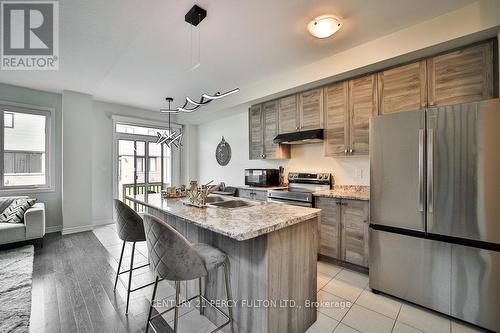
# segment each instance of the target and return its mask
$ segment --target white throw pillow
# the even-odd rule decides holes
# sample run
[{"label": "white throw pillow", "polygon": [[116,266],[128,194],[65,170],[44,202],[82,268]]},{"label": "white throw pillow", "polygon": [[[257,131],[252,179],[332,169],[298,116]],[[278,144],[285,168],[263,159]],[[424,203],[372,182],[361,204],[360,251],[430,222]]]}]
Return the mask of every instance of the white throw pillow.
[{"label": "white throw pillow", "polygon": [[23,221],[25,212],[36,203],[36,199],[15,199],[0,215],[0,222],[13,223],[20,223]]}]

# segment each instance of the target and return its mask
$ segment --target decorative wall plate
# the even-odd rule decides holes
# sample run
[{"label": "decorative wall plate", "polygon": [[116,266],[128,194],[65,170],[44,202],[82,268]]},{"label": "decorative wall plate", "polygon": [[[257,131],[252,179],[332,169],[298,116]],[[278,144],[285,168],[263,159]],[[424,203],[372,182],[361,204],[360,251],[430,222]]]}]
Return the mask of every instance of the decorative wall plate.
[{"label": "decorative wall plate", "polygon": [[218,145],[216,149],[216,159],[219,165],[224,166],[226,166],[229,162],[231,158],[231,149],[230,144],[226,142],[224,137],[223,136],[221,141]]}]

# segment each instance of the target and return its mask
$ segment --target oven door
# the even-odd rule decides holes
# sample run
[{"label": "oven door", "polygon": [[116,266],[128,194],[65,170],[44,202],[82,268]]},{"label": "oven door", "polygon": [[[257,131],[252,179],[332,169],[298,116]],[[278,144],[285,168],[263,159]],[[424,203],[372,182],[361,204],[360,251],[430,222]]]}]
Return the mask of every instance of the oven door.
[{"label": "oven door", "polygon": [[312,207],[312,203],[310,202],[295,201],[291,200],[282,199],[272,198],[268,198],[268,202],[271,203],[285,204],[298,206],[307,207]]}]

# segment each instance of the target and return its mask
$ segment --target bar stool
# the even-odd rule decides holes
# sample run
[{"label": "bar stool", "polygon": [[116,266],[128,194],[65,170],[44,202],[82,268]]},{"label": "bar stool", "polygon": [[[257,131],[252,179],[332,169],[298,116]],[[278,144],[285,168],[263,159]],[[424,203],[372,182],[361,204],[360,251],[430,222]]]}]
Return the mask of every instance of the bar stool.
[{"label": "bar stool", "polygon": [[[201,306],[202,299],[210,305],[210,301],[203,295],[201,288],[201,278],[207,276],[208,272],[223,266],[224,270],[224,280],[228,305],[231,298],[228,264],[228,259],[227,255],[218,249],[207,244],[200,243],[196,244],[191,243],[172,227],[165,222],[153,216],[145,214],[144,221],[148,251],[150,262],[156,274],[156,279],[150,306],[146,328],[145,332],[147,333],[151,321],[155,318],[174,309],[174,333],[177,333],[178,323],[178,310],[180,306],[196,298],[200,298],[200,314],[202,313]],[[151,316],[158,283],[161,279],[175,281],[175,306],[153,316]],[[199,294],[179,303],[180,282],[195,279],[199,279]],[[230,331],[234,333],[232,307],[228,306],[228,314],[227,314],[215,305],[213,306],[227,321],[211,332],[217,331],[230,324]]]},{"label": "bar stool", "polygon": [[[114,285],[114,291],[116,291],[116,286],[118,281],[119,275],[129,273],[127,291],[126,312],[124,313],[128,314],[130,293],[154,284],[154,282],[139,287],[131,290],[132,276],[133,271],[145,267],[149,266],[149,263],[137,267],[133,267],[136,242],[142,241],[146,241],[143,220],[134,210],[120,200],[115,199],[114,204],[116,215],[116,224],[119,237],[123,242],[120,258]],[[132,242],[132,252],[129,269],[120,272],[125,246],[127,242]]]}]

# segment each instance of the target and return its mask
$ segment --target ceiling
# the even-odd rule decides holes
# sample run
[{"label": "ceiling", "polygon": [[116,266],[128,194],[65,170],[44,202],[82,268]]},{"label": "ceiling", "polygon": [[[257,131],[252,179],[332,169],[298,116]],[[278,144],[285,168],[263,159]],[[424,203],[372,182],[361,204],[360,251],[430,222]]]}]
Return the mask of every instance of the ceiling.
[{"label": "ceiling", "polygon": [[[90,94],[96,99],[154,110],[165,105],[164,96],[173,96],[175,107],[183,102],[185,95],[197,99],[203,93],[212,93],[239,87],[243,90],[246,86],[270,76],[310,63],[374,39],[467,5],[474,0],[314,0],[257,0],[245,1],[223,0],[202,0],[196,3],[208,11],[207,17],[199,26],[201,30],[201,67],[190,71],[190,25],[184,22],[184,15],[194,4],[193,0],[105,0],[60,0],[60,71],[1,71],[0,82],[57,92],[67,89]],[[307,34],[306,25],[312,18],[330,12],[345,19],[343,28],[331,38],[320,41]]]}]

